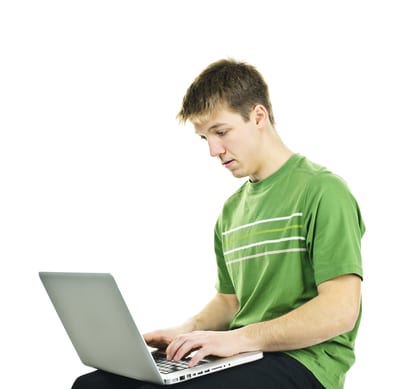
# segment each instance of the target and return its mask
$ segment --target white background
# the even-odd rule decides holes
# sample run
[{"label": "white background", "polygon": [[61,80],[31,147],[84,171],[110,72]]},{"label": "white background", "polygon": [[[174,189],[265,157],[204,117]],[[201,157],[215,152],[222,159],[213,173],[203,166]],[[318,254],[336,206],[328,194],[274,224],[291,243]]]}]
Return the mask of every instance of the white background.
[{"label": "white background", "polygon": [[364,312],[357,345],[357,362],[348,375],[346,389],[369,387],[398,387],[397,360],[393,350],[399,349],[396,320],[398,301],[397,273],[398,189],[399,75],[399,14],[394,1],[215,1],[40,1],[1,1],[0,7],[0,215],[1,381],[14,388],[69,388],[76,376],[90,370],[80,363],[39,280],[37,271],[112,271],[142,331],[177,323],[194,313],[214,292],[213,226],[223,202],[241,183],[209,157],[206,144],[197,139],[190,125],[180,126],[175,118],[187,87],[202,69],[211,62],[229,56],[253,63],[268,81],[278,131],[290,148],[344,176],[360,204],[367,227],[363,245],[365,280],[363,286]]}]

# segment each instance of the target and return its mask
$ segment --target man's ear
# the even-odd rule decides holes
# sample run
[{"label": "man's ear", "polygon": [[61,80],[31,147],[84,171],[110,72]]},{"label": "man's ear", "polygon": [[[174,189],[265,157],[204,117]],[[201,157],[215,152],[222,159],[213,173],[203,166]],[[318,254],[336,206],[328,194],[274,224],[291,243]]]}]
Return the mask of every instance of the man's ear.
[{"label": "man's ear", "polygon": [[269,123],[269,117],[268,113],[266,109],[263,105],[259,104],[257,104],[254,108],[253,113],[254,111],[255,122],[258,127],[263,127]]}]

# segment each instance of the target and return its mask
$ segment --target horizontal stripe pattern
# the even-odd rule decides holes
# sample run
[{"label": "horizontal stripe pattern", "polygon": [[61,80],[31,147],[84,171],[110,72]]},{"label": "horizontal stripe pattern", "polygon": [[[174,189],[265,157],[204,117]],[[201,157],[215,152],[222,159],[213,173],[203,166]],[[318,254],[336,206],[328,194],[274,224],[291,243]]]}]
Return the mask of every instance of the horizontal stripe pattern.
[{"label": "horizontal stripe pattern", "polygon": [[[256,258],[265,257],[271,255],[300,252],[306,251],[302,220],[298,220],[303,216],[303,212],[294,212],[286,216],[282,216],[258,220],[235,227],[222,232],[223,244],[223,254],[228,265]],[[268,223],[268,228],[264,225]]]},{"label": "horizontal stripe pattern", "polygon": [[259,242],[258,242],[244,246],[239,247],[228,251],[224,252],[224,255],[226,255],[242,250],[249,248],[268,244],[281,242],[293,240],[305,240],[305,237],[295,236],[295,237],[279,238],[281,239],[267,240]]},{"label": "horizontal stripe pattern", "polygon": [[227,261],[227,264],[231,264],[259,257],[264,256],[276,254],[286,253],[293,252],[304,252],[307,250],[304,248],[294,248],[290,249],[275,250],[264,252],[235,259]]},{"label": "horizontal stripe pattern", "polygon": [[289,216],[279,217],[261,220],[250,223],[240,226],[234,228],[226,231],[223,231],[222,234],[223,236],[242,229],[254,226],[260,224],[267,223],[284,220],[289,220],[292,218],[302,216],[302,215],[302,212],[294,213],[293,214]]},{"label": "horizontal stripe pattern", "polygon": [[304,226],[300,224],[297,224],[293,225],[280,228],[275,228],[263,230],[258,231],[253,233],[240,236],[239,237],[226,240],[227,245],[236,241],[247,239],[253,236],[259,235],[263,235],[269,233],[286,231],[292,229],[300,229]]}]

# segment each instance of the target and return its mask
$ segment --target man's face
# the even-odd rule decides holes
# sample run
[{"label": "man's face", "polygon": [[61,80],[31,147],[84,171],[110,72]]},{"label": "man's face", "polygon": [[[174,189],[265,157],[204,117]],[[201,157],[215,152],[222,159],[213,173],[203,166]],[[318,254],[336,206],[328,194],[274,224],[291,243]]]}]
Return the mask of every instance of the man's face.
[{"label": "man's face", "polygon": [[261,167],[262,158],[260,146],[261,146],[261,132],[257,122],[255,111],[251,112],[249,122],[244,121],[240,114],[223,109],[217,112],[212,119],[203,122],[194,126],[197,134],[207,141],[209,147],[210,155],[219,159],[224,167],[231,171],[234,176],[239,178],[244,177],[256,177]]}]

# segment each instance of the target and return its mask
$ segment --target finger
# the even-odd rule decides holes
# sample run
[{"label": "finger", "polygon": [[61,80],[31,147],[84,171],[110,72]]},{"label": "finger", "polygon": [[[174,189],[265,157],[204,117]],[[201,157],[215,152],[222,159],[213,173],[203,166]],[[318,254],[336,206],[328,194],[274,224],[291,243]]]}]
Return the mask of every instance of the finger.
[{"label": "finger", "polygon": [[194,350],[198,349],[201,345],[196,340],[184,337],[179,337],[173,341],[170,345],[167,350],[167,358],[178,361],[180,360],[189,354]]},{"label": "finger", "polygon": [[203,359],[207,357],[207,356],[211,354],[206,348],[201,348],[193,355],[188,365],[191,367],[195,366]]},{"label": "finger", "polygon": [[180,360],[188,354],[189,354],[191,350],[190,346],[186,340],[178,340],[174,341],[168,346],[167,351],[167,358],[172,360],[176,360],[176,361]]},{"label": "finger", "polygon": [[166,347],[169,341],[169,339],[160,335],[145,334],[144,337],[144,339],[147,345],[152,346],[150,347],[164,348]]},{"label": "finger", "polygon": [[152,338],[151,334],[143,334],[143,337],[146,342],[151,341],[153,337]]},{"label": "finger", "polygon": [[176,338],[171,341],[166,349],[166,353],[167,359],[172,360],[173,360],[175,356],[178,349],[180,348],[182,341],[181,337],[177,337],[179,338]]}]

